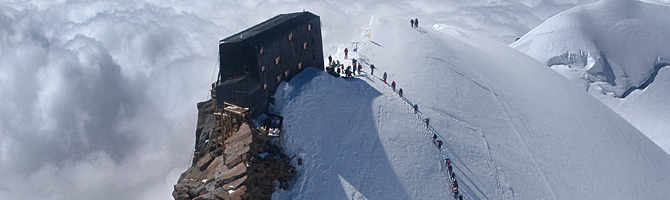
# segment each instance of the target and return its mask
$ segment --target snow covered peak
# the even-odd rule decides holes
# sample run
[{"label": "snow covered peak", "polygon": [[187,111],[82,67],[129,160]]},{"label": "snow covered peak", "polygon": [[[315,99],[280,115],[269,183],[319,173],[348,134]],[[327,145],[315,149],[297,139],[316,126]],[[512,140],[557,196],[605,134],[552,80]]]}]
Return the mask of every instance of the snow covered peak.
[{"label": "snow covered peak", "polygon": [[642,2],[635,0],[609,0],[576,7],[553,17],[525,35],[511,46],[555,68],[571,68],[566,73],[570,73],[574,76],[581,76],[581,85],[590,90],[617,97],[624,97],[637,88],[643,89],[644,85],[651,79],[658,68],[670,64],[670,48],[666,47],[670,40],[670,8],[662,5]]},{"label": "snow covered peak", "polygon": [[[285,130],[282,144],[285,151],[303,159],[303,166],[298,167],[298,178],[290,190],[277,192],[274,197],[280,199],[441,199],[451,195],[442,159],[446,156],[452,158],[463,195],[468,199],[659,199],[669,196],[670,157],[617,114],[539,62],[509,47],[447,27],[442,27],[449,35],[422,26],[410,28],[409,19],[390,17],[374,17],[363,35],[340,47],[349,49],[348,60],[340,51],[332,57],[348,66],[353,57],[364,64],[363,74],[351,79],[336,78],[317,70],[306,70],[288,83],[282,83],[276,94],[278,111],[284,116]],[[429,138],[435,132],[445,143],[443,151],[438,151]],[[389,85],[392,81],[405,92],[402,99]],[[419,113],[414,115],[411,105],[418,105]],[[376,65],[374,76],[370,74],[370,64]],[[379,79],[385,73],[389,76],[386,83]],[[430,126],[426,127],[423,120],[430,117]]]},{"label": "snow covered peak", "polygon": [[670,50],[667,46],[670,42],[670,6],[662,5],[631,0],[615,0],[611,1],[602,1],[592,4],[574,8],[551,18],[524,36],[511,46],[541,61],[586,90],[618,113],[670,154],[670,135],[667,134],[670,129],[670,105],[666,103],[670,96],[670,66]]}]

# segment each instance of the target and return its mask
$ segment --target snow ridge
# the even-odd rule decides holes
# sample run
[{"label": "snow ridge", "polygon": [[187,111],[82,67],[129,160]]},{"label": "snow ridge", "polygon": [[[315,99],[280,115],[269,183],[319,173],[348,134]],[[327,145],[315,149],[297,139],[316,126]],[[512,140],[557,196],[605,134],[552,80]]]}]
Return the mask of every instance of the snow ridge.
[{"label": "snow ridge", "polygon": [[[511,48],[468,34],[456,34],[461,30],[449,30],[448,35],[422,27],[418,30],[410,27],[404,19],[392,17],[373,17],[367,30],[372,36],[363,33],[351,42],[358,45],[358,51],[349,55],[366,64],[363,74],[351,79],[336,78],[310,67],[287,83],[282,83],[276,94],[277,110],[284,116],[285,128],[282,145],[287,154],[301,156],[304,165],[298,167],[298,177],[290,190],[276,192],[274,199],[441,199],[452,196],[442,160],[443,154],[437,153],[429,138],[434,132],[445,143],[443,153],[453,159],[461,191],[467,199],[560,199],[564,198],[593,199],[628,198],[639,199],[658,199],[670,195],[664,188],[670,187],[669,156],[614,112],[539,62]],[[375,75],[388,74],[387,82],[395,82],[405,98],[398,98],[397,94],[375,76],[368,76],[370,63],[376,66]],[[333,58],[349,65],[341,52],[345,47],[351,50],[354,46],[347,44],[341,46]],[[418,104],[420,112],[416,115],[408,105]],[[431,119],[427,128],[421,120],[427,117]],[[655,191],[636,193],[629,191]]]},{"label": "snow ridge", "polygon": [[552,17],[544,23],[528,33],[511,46],[520,50],[550,66],[565,65],[588,75],[582,77],[587,83],[597,85],[602,89],[601,93],[616,97],[623,98],[625,93],[631,89],[637,88],[648,80],[653,72],[658,57],[670,56],[670,51],[662,41],[670,41],[670,37],[667,33],[670,29],[670,22],[662,19],[670,18],[669,8],[661,5],[627,0],[610,0],[577,7]]},{"label": "snow ridge", "polygon": [[667,77],[657,77],[664,68],[670,65],[670,49],[666,44],[670,43],[670,20],[670,7],[666,4],[647,3],[635,0],[604,0],[593,4],[576,7],[553,17],[528,33],[510,46],[542,62],[569,79],[604,103],[627,120],[670,154],[670,137],[667,133],[670,124],[670,105],[661,99],[670,98],[670,86],[664,83]]}]

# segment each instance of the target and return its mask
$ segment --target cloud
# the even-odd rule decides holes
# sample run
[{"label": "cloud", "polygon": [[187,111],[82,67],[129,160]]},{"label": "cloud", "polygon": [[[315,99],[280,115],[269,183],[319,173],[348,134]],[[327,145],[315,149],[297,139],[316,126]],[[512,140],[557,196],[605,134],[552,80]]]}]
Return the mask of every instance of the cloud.
[{"label": "cloud", "polygon": [[174,0],[162,1],[9,1],[0,5],[0,196],[9,199],[170,199],[172,187],[180,173],[190,165],[197,114],[196,103],[206,99],[217,59],[218,40],[281,13],[309,10],[321,16],[326,55],[333,53],[338,45],[347,43],[362,32],[373,15],[391,15],[419,19],[427,27],[440,23],[475,32],[505,43],[524,33],[554,14],[571,7],[592,0],[557,1],[490,1],[485,3],[459,0],[389,1],[380,0],[360,1],[205,1],[187,2]]},{"label": "cloud", "polygon": [[[0,195],[13,199],[132,199],[156,183],[162,183],[167,173],[176,168],[183,169],[187,166],[193,142],[193,133],[195,125],[195,102],[206,99],[206,88],[210,81],[209,72],[213,70],[216,52],[216,26],[191,15],[176,13],[170,9],[147,5],[139,9],[102,11],[77,23],[52,11],[27,8],[0,7],[0,57],[3,61],[0,65],[0,114],[0,157],[2,161],[0,173]],[[209,49],[203,45],[202,35],[211,35]],[[164,193],[169,197],[169,188],[161,184]],[[200,28],[201,25],[209,25],[214,28]]]}]

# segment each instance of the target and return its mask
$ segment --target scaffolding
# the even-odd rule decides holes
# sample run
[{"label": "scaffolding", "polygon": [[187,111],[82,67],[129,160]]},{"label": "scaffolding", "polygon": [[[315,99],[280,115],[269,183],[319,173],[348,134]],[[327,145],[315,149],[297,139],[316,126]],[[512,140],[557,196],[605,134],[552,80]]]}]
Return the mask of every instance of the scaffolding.
[{"label": "scaffolding", "polygon": [[[249,108],[244,108],[224,101],[224,107],[215,107],[213,114],[215,118],[215,122],[213,127],[214,131],[221,133],[221,137],[217,137],[217,147],[220,147],[222,151],[222,160],[225,165],[226,163],[226,150],[225,141],[233,135],[236,131],[236,123],[242,124],[247,118],[248,114]],[[214,105],[216,105],[217,101],[214,87],[211,91],[211,95]]]}]

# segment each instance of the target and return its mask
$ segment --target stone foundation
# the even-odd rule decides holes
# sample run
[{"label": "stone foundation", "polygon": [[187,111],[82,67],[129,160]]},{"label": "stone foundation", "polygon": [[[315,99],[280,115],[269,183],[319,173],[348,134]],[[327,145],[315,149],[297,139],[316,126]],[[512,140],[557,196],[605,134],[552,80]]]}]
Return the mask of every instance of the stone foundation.
[{"label": "stone foundation", "polygon": [[[178,183],[174,186],[173,197],[178,200],[193,199],[270,199],[272,194],[275,190],[275,183],[279,183],[279,188],[288,188],[288,182],[296,175],[295,168],[290,164],[291,158],[281,153],[280,148],[270,142],[269,138],[261,131],[243,122],[236,126],[237,131],[225,141],[226,153],[224,162],[220,144],[216,144],[221,137],[220,131],[213,128],[215,123],[214,112],[214,104],[212,100],[198,103],[198,123],[196,131],[196,142],[192,166],[180,176]],[[246,120],[237,119],[241,122]]]}]

